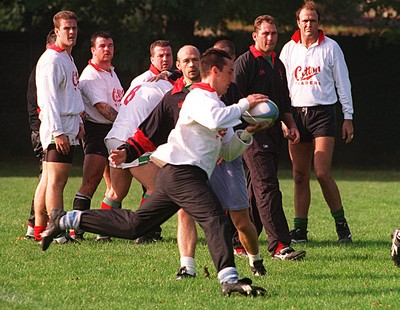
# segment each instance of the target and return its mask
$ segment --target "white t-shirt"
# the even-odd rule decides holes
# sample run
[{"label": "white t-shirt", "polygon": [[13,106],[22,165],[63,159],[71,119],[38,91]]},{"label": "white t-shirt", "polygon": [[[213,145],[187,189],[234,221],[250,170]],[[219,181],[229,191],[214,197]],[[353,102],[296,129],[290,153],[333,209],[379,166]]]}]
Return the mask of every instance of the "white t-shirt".
[{"label": "white t-shirt", "polygon": [[86,66],[81,75],[79,81],[82,97],[86,114],[86,119],[92,122],[102,124],[112,124],[112,122],[99,113],[95,106],[98,102],[106,103],[118,112],[120,107],[124,91],[119,80],[112,66],[110,72],[102,69],[93,62],[89,61],[89,64]]},{"label": "white t-shirt", "polygon": [[80,114],[84,109],[83,103],[79,87],[79,75],[73,59],[65,50],[61,49],[54,45],[49,45],[38,61],[36,69],[36,80],[38,105],[40,109],[39,119],[41,120],[40,133],[41,142],[45,150],[50,143],[54,142],[54,138],[62,134],[67,136],[71,145],[78,145],[76,137],[79,132],[79,126],[82,122]]},{"label": "white t-shirt", "polygon": [[134,78],[131,82],[130,86],[133,87],[143,84],[143,83],[148,81],[153,77],[154,77],[160,73],[160,71],[155,67],[151,64],[149,70],[148,70]]}]

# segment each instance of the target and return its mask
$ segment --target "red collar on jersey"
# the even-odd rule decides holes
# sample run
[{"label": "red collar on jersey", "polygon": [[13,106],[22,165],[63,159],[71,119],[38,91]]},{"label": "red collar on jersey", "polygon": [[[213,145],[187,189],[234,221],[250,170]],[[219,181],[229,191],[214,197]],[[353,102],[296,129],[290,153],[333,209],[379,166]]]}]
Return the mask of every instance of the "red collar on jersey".
[{"label": "red collar on jersey", "polygon": [[[291,39],[296,43],[302,42],[301,41],[301,37],[300,30],[298,30],[292,35]],[[318,44],[322,44],[321,43],[325,38],[323,31],[319,29],[318,32]]]},{"label": "red collar on jersey", "polygon": [[[90,60],[88,62],[89,66],[90,65],[96,70],[102,72],[102,71],[107,72],[109,71],[103,69],[100,67],[95,63]],[[112,66],[111,64],[110,71],[112,67]]]},{"label": "red collar on jersey", "polygon": [[171,90],[171,95],[182,92],[182,90],[185,86],[186,84],[184,80],[184,79],[183,75],[182,77],[176,80],[173,87],[172,92]]},{"label": "red collar on jersey", "polygon": [[[265,58],[261,52],[255,48],[255,45],[251,45],[253,46],[250,46],[250,51],[254,57],[255,58],[256,58],[260,57]],[[274,64],[275,63],[276,53],[275,51],[272,51],[270,56],[271,58],[272,64]]]},{"label": "red collar on jersey", "polygon": [[62,52],[66,50],[59,47],[54,44],[47,44],[46,47],[47,49],[51,49],[57,52]]},{"label": "red collar on jersey", "polygon": [[151,64],[149,70],[150,71],[154,74],[157,75],[161,73],[161,71],[156,68],[153,64]]},{"label": "red collar on jersey", "polygon": [[200,82],[198,83],[196,83],[191,86],[191,88],[192,90],[196,88],[198,88],[211,92],[216,92],[216,90],[209,85],[211,84]]}]

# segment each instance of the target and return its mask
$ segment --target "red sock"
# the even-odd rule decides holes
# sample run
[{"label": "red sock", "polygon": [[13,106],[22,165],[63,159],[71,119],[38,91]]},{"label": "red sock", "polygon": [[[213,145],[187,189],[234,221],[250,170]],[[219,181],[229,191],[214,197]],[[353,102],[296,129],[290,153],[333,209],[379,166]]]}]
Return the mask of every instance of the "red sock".
[{"label": "red sock", "polygon": [[121,202],[111,201],[113,200],[106,198],[108,197],[104,197],[104,198],[101,205],[101,209],[105,210],[115,208],[121,208]]},{"label": "red sock", "polygon": [[107,209],[112,209],[112,207],[105,202],[103,201],[101,205],[101,209],[104,209],[102,210]]},{"label": "red sock", "polygon": [[140,202],[140,205],[142,205],[146,200],[149,196],[149,194],[148,196],[145,192],[145,195],[144,193]]},{"label": "red sock", "polygon": [[279,241],[278,240],[278,244],[276,248],[275,253],[277,253],[281,250],[286,247],[284,244]]},{"label": "red sock", "polygon": [[45,230],[47,226],[34,226],[34,240],[36,241],[40,241],[42,240],[41,235],[41,233]]}]

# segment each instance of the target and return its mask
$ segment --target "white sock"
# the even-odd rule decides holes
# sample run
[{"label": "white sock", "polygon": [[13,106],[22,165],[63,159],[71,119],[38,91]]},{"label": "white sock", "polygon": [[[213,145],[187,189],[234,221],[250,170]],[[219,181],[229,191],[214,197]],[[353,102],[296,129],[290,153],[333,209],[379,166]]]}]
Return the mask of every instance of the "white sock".
[{"label": "white sock", "polygon": [[246,253],[248,254],[249,262],[250,266],[253,267],[254,267],[254,261],[261,260],[261,258],[260,253],[259,253],[255,255],[249,254],[251,253]]},{"label": "white sock", "polygon": [[182,256],[180,259],[181,267],[184,267],[185,265],[188,274],[194,275],[196,273],[195,264],[195,259],[191,257],[186,256]]},{"label": "white sock", "polygon": [[71,229],[79,229],[80,220],[82,212],[83,211],[78,210],[74,210],[72,211],[68,211],[65,215],[61,217],[59,222],[59,226],[61,230]]}]

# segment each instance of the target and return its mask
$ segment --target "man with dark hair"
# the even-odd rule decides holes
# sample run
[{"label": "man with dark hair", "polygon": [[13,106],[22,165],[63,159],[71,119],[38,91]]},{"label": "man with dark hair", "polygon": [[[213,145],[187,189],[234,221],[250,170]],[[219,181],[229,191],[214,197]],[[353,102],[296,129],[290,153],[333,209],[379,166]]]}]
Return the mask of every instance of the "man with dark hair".
[{"label": "man with dark hair", "polygon": [[313,164],[316,177],[320,185],[325,200],[329,208],[334,221],[339,243],[352,243],[352,236],[345,215],[340,193],[332,174],[332,161],[335,143],[336,125],[336,114],[335,105],[339,98],[344,118],[342,129],[342,138],[347,144],[353,140],[354,130],[352,121],[354,109],[351,93],[351,86],[348,71],[342,50],[335,41],[324,35],[323,31],[319,29],[320,15],[318,8],[313,1],[307,1],[296,13],[298,29],[287,44],[283,47],[280,57],[286,68],[292,108],[292,113],[300,133],[300,143],[294,144],[289,142],[289,150],[292,163],[294,182],[294,207],[295,211],[294,228],[291,232],[292,243],[307,241],[308,214],[311,201],[310,178],[310,172]]},{"label": "man with dark hair", "polygon": [[[265,100],[266,96],[258,94],[251,95],[228,107],[220,101],[219,96],[225,93],[232,80],[233,63],[228,54],[217,49],[209,49],[201,57],[201,72],[202,82],[193,85],[183,104],[176,127],[171,131],[167,143],[160,146],[151,156],[152,161],[161,168],[157,176],[157,185],[155,191],[137,211],[121,209],[77,211],[65,212],[59,209],[52,213],[49,228],[43,234],[42,250],[46,250],[50,244],[51,238],[61,230],[74,227],[90,232],[98,232],[122,238],[135,239],[161,224],[182,208],[197,221],[204,231],[212,258],[218,272],[223,294],[239,293],[246,295],[262,295],[266,291],[262,288],[251,286],[251,279],[239,279],[235,266],[232,245],[228,229],[227,218],[218,201],[212,193],[207,183],[219,155],[230,161],[240,155],[252,141],[252,132],[257,130],[259,126],[248,126],[245,131],[234,132],[232,127],[239,123],[239,117],[245,111]],[[110,157],[112,163],[114,159],[114,151]]]},{"label": "man with dark hair", "polygon": [[[82,97],[84,104],[86,116],[84,122],[85,130],[85,134],[83,138],[84,155],[82,182],[73,202],[73,210],[85,210],[90,209],[91,204],[91,200],[103,176],[107,187],[106,194],[110,190],[111,184],[108,162],[108,151],[103,139],[111,129],[119,110],[124,91],[112,64],[112,60],[114,55],[114,40],[110,32],[100,31],[93,34],[90,39],[92,57],[88,64],[82,73],[79,80]],[[83,232],[75,231],[71,231],[71,236],[75,239],[83,239]]]},{"label": "man with dark hair", "polygon": [[[36,69],[37,103],[41,111],[39,117],[41,121],[40,130],[40,138],[44,150],[43,173],[35,194],[35,227],[39,226],[41,231],[46,228],[48,217],[51,211],[57,209],[62,210],[64,206],[63,197],[64,188],[67,182],[73,159],[74,148],[84,133],[83,123],[80,115],[84,110],[83,103],[79,88],[79,75],[71,54],[76,43],[78,31],[77,24],[77,16],[72,11],[60,11],[53,18],[56,40],[54,45],[49,45],[38,61]],[[36,203],[36,199],[40,198],[39,192],[44,191],[44,203]]]},{"label": "man with dark hair", "polygon": [[[27,92],[27,107],[31,132],[31,140],[33,151],[35,156],[39,161],[39,181],[42,174],[43,148],[41,143],[40,138],[39,132],[40,124],[39,114],[40,110],[37,103],[37,97],[36,78],[35,80],[36,72],[36,65],[29,76]],[[32,199],[30,214],[28,221],[27,227],[27,231],[25,235],[25,239],[35,238],[34,231],[35,221],[34,200],[34,196]],[[54,44],[56,40],[56,36],[53,28],[48,34],[46,38],[46,46]],[[44,197],[44,194],[42,191],[38,196]],[[44,204],[44,198],[43,198],[38,201]],[[35,239],[40,240],[40,235],[37,235]]]},{"label": "man with dark hair", "polygon": [[289,129],[289,138],[296,144],[299,139],[299,133],[290,112],[290,101],[286,78],[285,67],[274,52],[278,37],[277,26],[274,18],[268,15],[262,15],[255,19],[252,37],[255,43],[250,49],[239,57],[235,63],[235,82],[244,96],[255,92],[264,94],[277,104],[280,112],[279,117],[272,127],[258,132],[254,135],[255,142],[242,154],[249,171],[248,176],[248,191],[252,214],[252,218],[259,235],[264,227],[268,237],[268,250],[273,258],[283,260],[295,260],[302,259],[305,255],[305,251],[297,251],[290,247],[291,241],[287,222],[282,205],[282,194],[279,187],[278,174],[278,168],[281,146],[283,139],[281,120]]},{"label": "man with dark hair", "polygon": [[169,40],[158,40],[150,44],[150,68],[146,71],[132,80],[131,87],[136,86],[148,81],[152,78],[158,75],[162,72],[167,71],[171,69],[173,64],[173,60],[172,49]]},{"label": "man with dark hair", "polygon": [[[171,69],[173,64],[172,50],[169,41],[163,40],[157,40],[150,45],[150,58],[151,64],[149,69],[142,74],[133,79],[130,86],[123,99],[124,103],[121,108],[112,128],[108,133],[105,139],[109,152],[124,143],[127,138],[133,134],[135,129],[161,99],[164,94],[172,88],[172,84],[167,81],[159,81],[155,83],[147,83],[144,88],[142,85],[161,73]],[[143,185],[143,193],[141,203],[150,195],[153,190],[155,177],[157,173],[157,169],[151,164],[144,166],[148,161],[148,154],[145,154],[141,159],[119,166],[110,166],[111,187],[107,192],[103,200],[101,207],[102,209],[115,208],[120,208],[123,200],[128,193],[133,176]],[[152,103],[148,105],[147,114],[142,113],[133,115],[135,97],[138,92],[143,95],[146,101]],[[147,234],[134,241],[137,243],[147,243],[161,240],[161,227],[156,227],[154,231]],[[109,236],[98,236],[97,240],[110,240]]]}]

